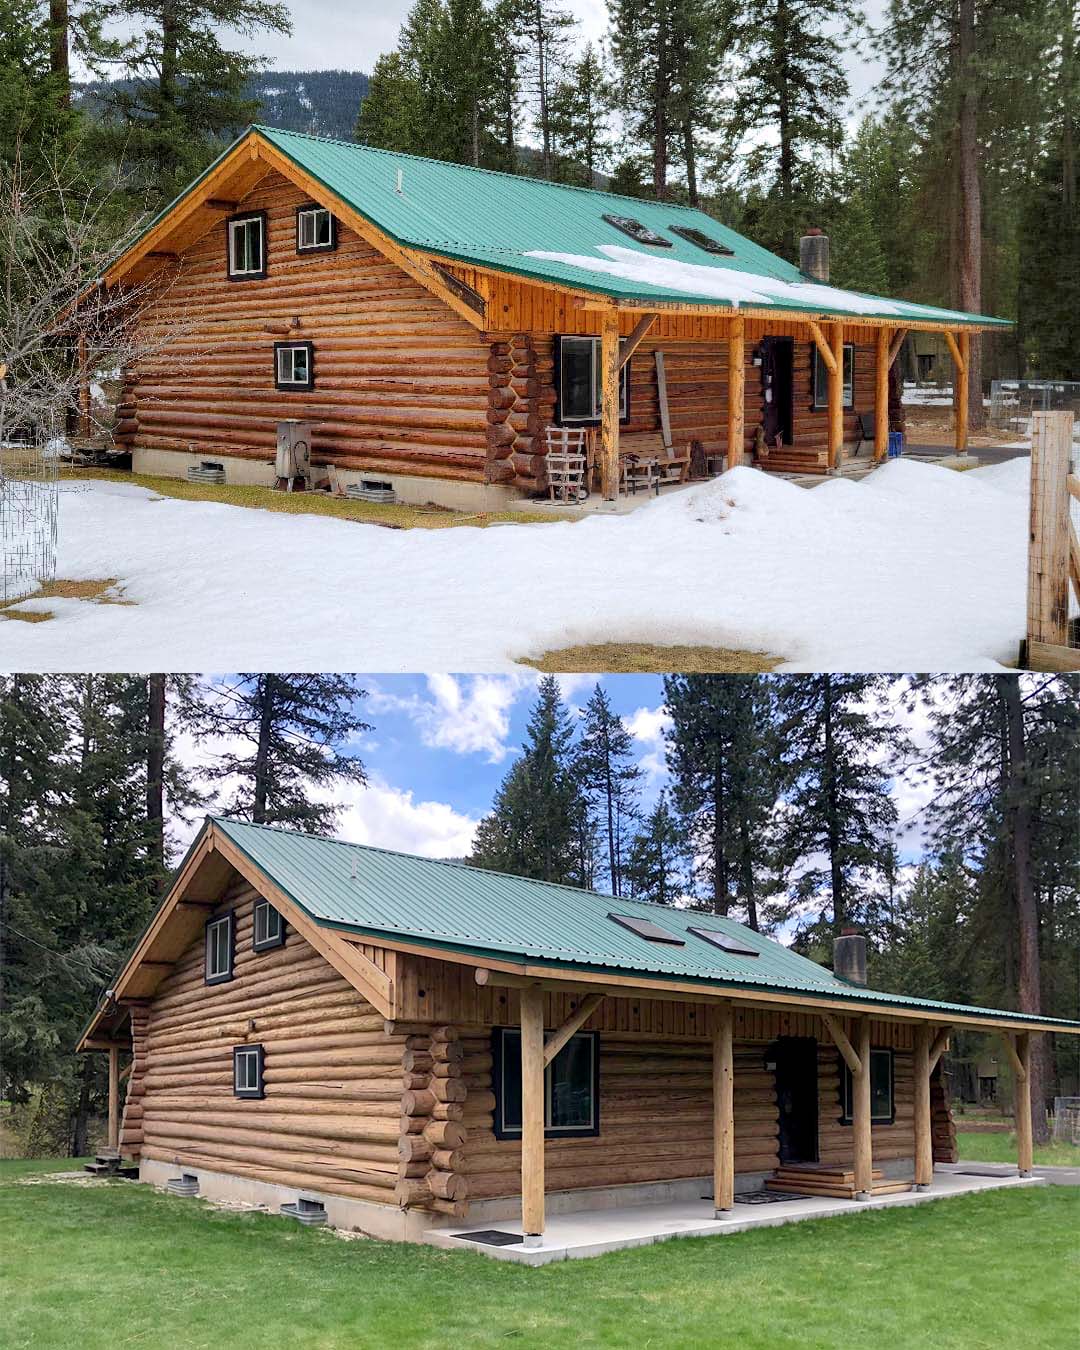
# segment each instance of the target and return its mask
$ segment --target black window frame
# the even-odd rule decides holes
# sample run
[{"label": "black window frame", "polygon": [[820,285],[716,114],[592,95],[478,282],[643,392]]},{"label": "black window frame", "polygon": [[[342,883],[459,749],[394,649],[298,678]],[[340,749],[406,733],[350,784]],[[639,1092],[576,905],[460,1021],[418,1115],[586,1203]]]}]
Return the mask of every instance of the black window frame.
[{"label": "black window frame", "polygon": [[[812,407],[814,411],[826,410],[828,406],[828,373],[815,342],[811,345],[812,357],[811,365],[812,399]],[[851,369],[850,399],[844,396],[842,406],[845,411],[853,410],[855,405],[855,356],[856,344],[844,342],[843,347],[843,360],[846,367],[850,351]]]},{"label": "black window frame", "polygon": [[[595,335],[583,334],[556,334],[554,341],[554,378],[556,398],[555,425],[576,427],[601,425],[602,411],[599,406],[600,396],[599,387],[595,391],[598,410],[595,415],[585,416],[564,415],[562,404],[563,398],[562,354],[564,342],[588,342],[594,347],[593,370],[599,366],[601,338]],[[630,420],[631,405],[630,398],[630,369],[634,357],[629,357],[620,370],[620,425],[626,425]],[[620,339],[621,346],[625,339]]]},{"label": "black window frame", "polygon": [[620,927],[645,941],[664,946],[684,947],[687,943],[682,935],[665,929],[651,920],[639,915],[631,915],[609,912],[606,918]]},{"label": "black window frame", "polygon": [[[275,388],[282,392],[305,392],[313,390],[315,386],[314,353],[314,343],[308,340],[294,341],[285,341],[274,342],[274,378]],[[308,366],[308,376],[306,382],[284,381],[280,380],[279,354],[283,349],[293,350],[301,348],[306,349]]]},{"label": "black window frame", "polygon": [[[233,1096],[242,1099],[265,1099],[264,1075],[265,1057],[264,1046],[260,1043],[233,1046]],[[242,1055],[247,1056],[254,1052],[256,1059],[256,1086],[252,1088],[242,1088],[238,1086],[237,1077],[238,1058]]]},{"label": "black window frame", "polygon": [[[896,1116],[896,1096],[895,1051],[888,1047],[871,1047],[871,1076],[875,1057],[887,1056],[889,1065],[889,1114],[885,1116],[873,1116],[873,1099],[871,1096],[871,1126],[894,1125]],[[851,1071],[843,1057],[838,1051],[838,1061],[840,1069],[839,1095],[840,1099],[840,1124],[845,1125],[853,1125],[853,1079]]]},{"label": "black window frame", "polygon": [[[296,254],[303,255],[336,251],[338,243],[337,217],[329,209],[316,202],[307,202],[297,207],[295,213],[295,238]],[[323,212],[330,218],[330,242],[323,244],[302,245],[300,238],[300,217],[305,213],[314,211]]]},{"label": "black window frame", "polygon": [[[589,1038],[592,1046],[592,1122],[591,1126],[555,1127],[548,1124],[550,1103],[549,1078],[554,1064],[567,1047],[563,1048],[551,1063],[545,1067],[545,1139],[588,1138],[598,1137],[600,1133],[600,1047],[599,1031],[578,1031],[566,1045],[581,1038]],[[520,1039],[520,1027],[495,1027],[492,1032],[492,1053],[493,1057],[492,1082],[495,1099],[493,1130],[496,1138],[502,1140],[522,1140],[522,1127],[504,1125],[503,1112],[505,1099],[503,1046],[507,1037]]]},{"label": "black window frame", "polygon": [[[230,981],[234,978],[236,949],[235,936],[236,930],[234,910],[230,909],[207,920],[204,926],[204,984],[214,985]],[[210,930],[223,922],[227,922],[228,940],[228,966],[226,970],[212,975],[210,971]]]},{"label": "black window frame", "polygon": [[[286,936],[286,925],[284,917],[278,909],[265,899],[260,899],[254,902],[252,913],[252,951],[258,953],[281,947],[285,944]],[[257,940],[257,915],[260,908],[264,908],[276,916],[279,924],[279,931],[274,937]]]},{"label": "black window frame", "polygon": [[[268,232],[267,225],[268,216],[265,209],[234,214],[227,218],[225,235],[226,249],[226,268],[228,280],[234,282],[245,282],[265,279],[267,275]],[[257,272],[234,272],[233,267],[232,234],[233,225],[257,219],[260,223],[261,255],[261,269]]]},{"label": "black window frame", "polygon": [[671,232],[686,242],[690,243],[708,254],[715,256],[735,256],[734,249],[709,235],[704,231],[692,226],[671,225]]},{"label": "black window frame", "polygon": [[636,242],[646,247],[668,249],[673,248],[672,242],[637,218],[620,213],[603,213],[602,220]]}]

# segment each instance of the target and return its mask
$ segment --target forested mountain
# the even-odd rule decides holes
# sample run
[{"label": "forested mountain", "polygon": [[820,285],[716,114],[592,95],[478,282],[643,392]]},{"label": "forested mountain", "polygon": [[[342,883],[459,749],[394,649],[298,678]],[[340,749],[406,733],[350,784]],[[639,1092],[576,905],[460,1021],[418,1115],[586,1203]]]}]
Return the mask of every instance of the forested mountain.
[{"label": "forested mountain", "polygon": [[[363,72],[348,70],[325,70],[305,71],[275,70],[250,74],[243,86],[243,100],[258,105],[254,120],[293,131],[347,139],[351,139],[360,103],[368,92],[369,76]],[[73,84],[73,100],[77,106],[94,116],[100,116],[113,94],[134,92],[134,80],[114,80]],[[244,128],[239,125],[232,130],[238,132]]]}]

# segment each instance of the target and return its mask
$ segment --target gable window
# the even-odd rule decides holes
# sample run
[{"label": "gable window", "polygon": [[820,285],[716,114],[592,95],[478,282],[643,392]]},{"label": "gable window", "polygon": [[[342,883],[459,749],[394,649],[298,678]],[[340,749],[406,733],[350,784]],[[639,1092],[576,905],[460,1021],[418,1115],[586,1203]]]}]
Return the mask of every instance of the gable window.
[{"label": "gable window", "polygon": [[277,342],[275,346],[275,386],[281,390],[310,390],[314,388],[313,347],[312,342]]},{"label": "gable window", "polygon": [[234,947],[234,912],[229,912],[208,922],[205,929],[205,981],[208,985],[233,979]]},{"label": "gable window", "polygon": [[[813,347],[813,406],[815,410],[827,408],[828,403],[828,373],[816,343]],[[843,395],[842,404],[845,409],[852,409],[854,405],[854,344],[843,344]]]},{"label": "gable window", "polygon": [[[870,1049],[871,1119],[873,1124],[893,1124],[895,1117],[894,1092],[894,1058],[892,1049]],[[850,1070],[841,1057],[841,1105],[842,1111],[841,1124],[853,1124],[853,1078]]]},{"label": "gable window", "polygon": [[282,914],[265,900],[260,900],[255,903],[253,913],[253,950],[257,952],[281,946],[285,943],[285,926]]},{"label": "gable window", "polygon": [[264,1048],[260,1043],[233,1047],[234,1096],[242,1098],[261,1098],[265,1097],[264,1086]]},{"label": "gable window", "polygon": [[266,277],[266,259],[265,244],[266,216],[264,211],[230,218],[227,225],[228,255],[228,277],[234,280],[258,279]]},{"label": "gable window", "polygon": [[[599,1038],[597,1032],[579,1032],[572,1037],[545,1070],[545,1136],[549,1138],[568,1137],[593,1137],[599,1135]],[[522,1131],[521,1057],[520,1030],[513,1028],[496,1028],[493,1033],[493,1083],[496,1099],[494,1131],[499,1139],[520,1139]]]},{"label": "gable window", "polygon": [[[595,423],[600,421],[602,384],[601,369],[601,339],[597,337],[565,337],[556,337],[556,367],[558,378],[558,419],[560,423]],[[621,369],[619,381],[620,420],[625,421],[629,415],[628,381],[630,360]]]},{"label": "gable window", "polygon": [[336,246],[336,220],[328,209],[313,204],[300,207],[297,211],[296,249],[299,253],[333,250]]}]

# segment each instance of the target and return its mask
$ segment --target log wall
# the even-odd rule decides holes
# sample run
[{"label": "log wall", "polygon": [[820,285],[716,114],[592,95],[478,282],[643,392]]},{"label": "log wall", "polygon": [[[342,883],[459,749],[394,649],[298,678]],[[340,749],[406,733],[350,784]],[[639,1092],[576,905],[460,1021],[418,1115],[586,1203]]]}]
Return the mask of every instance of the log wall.
[{"label": "log wall", "polygon": [[[204,941],[201,932],[160,986],[148,1009],[142,1103],[142,1156],[293,1187],[317,1189],[353,1198],[394,1204],[394,1190],[403,1174],[399,1154],[400,1114],[407,1036],[386,1034],[382,1016],[291,928],[284,946],[257,954],[251,950],[254,891],[238,878],[215,910],[235,909],[235,979],[209,987],[204,981]],[[265,1099],[238,1099],[233,1094],[232,1047],[248,1042],[265,1047]]]}]

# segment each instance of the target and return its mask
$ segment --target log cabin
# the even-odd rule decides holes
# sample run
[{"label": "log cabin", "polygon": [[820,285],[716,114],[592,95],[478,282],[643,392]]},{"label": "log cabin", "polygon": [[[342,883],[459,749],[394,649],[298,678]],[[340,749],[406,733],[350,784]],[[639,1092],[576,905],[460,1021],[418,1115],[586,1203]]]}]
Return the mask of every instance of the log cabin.
[{"label": "log cabin", "polygon": [[828,285],[827,239],[806,236],[801,270],[696,210],[456,165],[255,125],[121,251],[99,284],[137,291],[148,354],[124,375],[114,435],[138,471],[182,476],[205,466],[228,481],[271,484],[280,479],[279,427],[297,426],[316,481],[413,503],[492,508],[548,490],[551,449],[572,432],[590,456],[586,486],[617,497],[627,463],[659,458],[679,470],[663,478],[676,482],[748,463],[783,472],[838,472],[852,455],[880,462],[888,445],[888,372],[908,331],[942,334],[955,362],[956,450],[967,450],[967,355],[972,333],[1005,325],[1003,320],[847,291]]},{"label": "log cabin", "polygon": [[[693,910],[651,905],[265,826],[208,818],[156,913],[80,1039],[79,1050],[109,1053],[109,1142],[138,1166],[140,1179],[184,1193],[257,1203],[386,1238],[430,1241],[439,1231],[521,1218],[514,1244],[542,1245],[546,1213],[645,1205],[675,1195],[706,1202],[710,1222],[750,1192],[862,1199],[937,1186],[934,1161],[955,1161],[955,1138],[940,1063],[952,1028],[971,1027],[999,1034],[1015,1079],[1020,1174],[1032,1171],[1029,1063],[1033,1035],[1050,1030],[1080,1033],[1080,1023],[881,993],[865,985],[865,938],[841,938],[833,972],[726,918]],[[121,1060],[129,1063],[121,1108]]]}]

